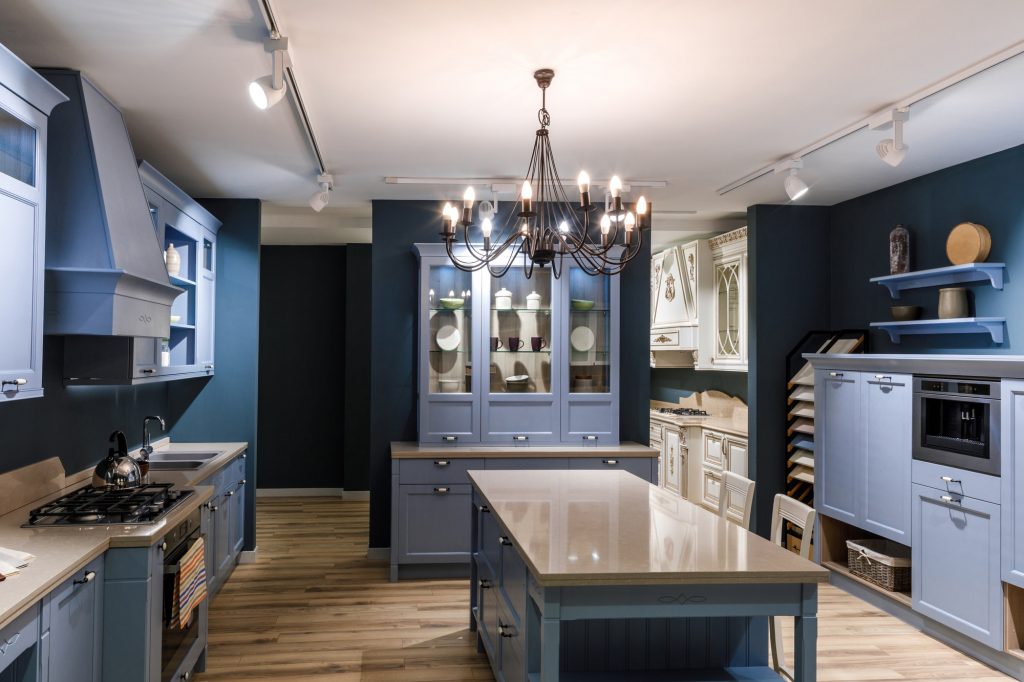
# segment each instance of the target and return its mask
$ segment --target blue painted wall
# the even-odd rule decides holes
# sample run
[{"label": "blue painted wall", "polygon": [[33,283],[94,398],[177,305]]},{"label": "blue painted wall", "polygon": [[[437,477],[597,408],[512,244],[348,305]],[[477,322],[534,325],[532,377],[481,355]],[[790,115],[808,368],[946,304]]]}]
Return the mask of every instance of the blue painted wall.
[{"label": "blue painted wall", "polygon": [[[415,242],[438,242],[440,227],[440,203],[435,201],[378,201],[373,202],[372,287],[371,433],[369,471],[371,496],[370,547],[388,547],[390,540],[390,441],[417,440],[415,353],[418,263],[411,247]],[[643,255],[638,256],[623,275],[620,283],[621,311],[620,343],[622,348],[620,426],[620,439],[647,443],[649,436],[650,375],[648,349],[650,248],[645,244]],[[504,201],[495,224],[501,224],[513,204]]]},{"label": "blue painted wall", "polygon": [[345,456],[344,469],[345,490],[369,490],[371,390],[371,367],[368,359],[372,357],[372,347],[370,323],[372,318],[371,297],[368,288],[371,281],[371,244],[351,244],[346,247],[345,290],[345,345],[346,349],[344,399],[345,404],[344,429]]},{"label": "blue painted wall", "polygon": [[[182,441],[244,441],[249,443],[249,455],[246,461],[246,479],[251,482],[256,482],[257,448],[257,420],[259,323],[260,201],[256,199],[208,199],[199,202],[223,222],[217,241],[216,331],[215,344],[216,372],[211,379],[171,382],[168,386],[172,419],[172,439]],[[245,549],[251,550],[255,545],[255,484],[246,485],[247,509]]]},{"label": "blue painted wall", "polygon": [[[891,320],[890,307],[893,303],[884,287],[867,282],[871,277],[888,274],[888,233],[899,222],[911,231],[911,270],[948,266],[944,245],[949,231],[959,222],[970,221],[985,225],[992,235],[992,249],[988,261],[1007,263],[1007,282],[1002,292],[980,284],[968,286],[973,294],[973,307],[980,316],[1007,316],[1007,341],[1001,346],[993,344],[987,335],[907,336],[900,345],[892,344],[884,333],[872,332],[872,352],[1024,353],[1024,317],[1016,313],[1024,294],[1024,145],[938,171],[831,207],[830,214],[831,318],[833,327],[865,327],[869,322]],[[932,288],[905,292],[898,303],[924,306],[924,317],[937,317],[938,289]]]}]

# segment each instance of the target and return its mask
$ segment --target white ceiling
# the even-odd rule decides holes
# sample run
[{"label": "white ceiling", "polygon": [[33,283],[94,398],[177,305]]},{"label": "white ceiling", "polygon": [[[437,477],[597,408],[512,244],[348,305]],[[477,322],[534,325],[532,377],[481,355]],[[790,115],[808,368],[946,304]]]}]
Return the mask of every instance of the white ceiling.
[{"label": "white ceiling", "polygon": [[[459,188],[385,184],[385,176],[489,177],[521,175],[528,161],[540,98],[531,72],[547,65],[558,72],[548,95],[553,146],[564,177],[585,166],[592,176],[668,181],[668,187],[647,192],[658,211],[698,211],[657,220],[655,228],[694,233],[740,213],[751,203],[786,201],[779,176],[766,176],[721,197],[715,190],[1024,39],[1024,3],[1019,0],[860,0],[852,2],[713,0],[551,1],[523,0],[512,5],[465,0],[277,1],[275,6],[323,152],[337,183],[330,207],[318,217],[305,204],[315,186],[316,165],[289,105],[261,112],[250,104],[244,86],[270,70],[262,18],[254,0],[6,0],[0,4],[0,41],[31,64],[81,68],[123,108],[138,154],[197,196],[259,197],[268,202],[266,239],[273,242],[366,241],[371,198],[440,198],[460,195]],[[905,133],[911,150],[900,169],[887,167],[873,155],[874,143],[889,133],[862,130],[806,158],[804,175],[813,189],[801,203],[829,204],[955,163],[1024,142],[1024,58],[1019,57],[914,106]]]}]

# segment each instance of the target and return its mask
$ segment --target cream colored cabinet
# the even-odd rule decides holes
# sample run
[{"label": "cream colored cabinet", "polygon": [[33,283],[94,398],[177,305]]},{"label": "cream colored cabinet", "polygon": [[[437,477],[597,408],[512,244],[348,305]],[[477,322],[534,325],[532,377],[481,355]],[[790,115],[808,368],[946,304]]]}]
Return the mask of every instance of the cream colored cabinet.
[{"label": "cream colored cabinet", "polygon": [[683,472],[685,468],[685,429],[676,430],[666,428],[663,445],[663,452],[665,463],[665,475],[663,487],[680,495],[682,491]]},{"label": "cream colored cabinet", "polygon": [[706,240],[700,240],[669,248],[652,256],[651,289],[651,318],[650,343],[652,367],[694,367],[693,353],[699,346],[699,327],[701,320],[701,289],[710,286],[710,254]]},{"label": "cream colored cabinet", "polygon": [[728,470],[746,477],[748,466],[747,457],[748,443],[747,439],[739,436],[729,435],[707,428],[702,428],[702,436],[699,479],[700,481],[699,500],[705,507],[717,510],[721,487],[722,472]]},{"label": "cream colored cabinet", "polygon": [[717,236],[709,240],[711,280],[710,287],[701,288],[703,305],[710,310],[708,324],[701,324],[696,365],[698,369],[712,370],[747,371],[747,340],[748,334],[747,311],[748,304],[747,257],[747,227]]}]

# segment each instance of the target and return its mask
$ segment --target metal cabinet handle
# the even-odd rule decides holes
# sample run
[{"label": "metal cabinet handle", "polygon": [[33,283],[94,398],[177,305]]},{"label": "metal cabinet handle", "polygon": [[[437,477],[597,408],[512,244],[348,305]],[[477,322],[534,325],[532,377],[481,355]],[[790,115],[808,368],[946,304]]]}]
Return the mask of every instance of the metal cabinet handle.
[{"label": "metal cabinet handle", "polygon": [[512,544],[510,540],[507,536],[499,536],[498,541],[500,546],[501,545],[511,546]]},{"label": "metal cabinet handle", "polygon": [[450,488],[448,487],[434,487],[433,490],[435,494],[446,494],[450,492]]},{"label": "metal cabinet handle", "polygon": [[8,647],[12,646],[17,643],[20,638],[21,632],[19,631],[10,638],[3,641],[0,645],[0,655],[5,655]]},{"label": "metal cabinet handle", "polygon": [[458,440],[458,436],[450,435],[443,435],[442,437],[441,435],[441,440],[447,442],[454,442]]},{"label": "metal cabinet handle", "polygon": [[841,372],[829,372],[829,376],[833,378],[842,378],[845,374]]},{"label": "metal cabinet handle", "polygon": [[498,632],[501,637],[508,638],[513,638],[516,634],[514,629],[509,625],[502,623],[499,620]]},{"label": "metal cabinet handle", "polygon": [[218,510],[218,506],[214,505],[211,503],[207,503],[206,505],[207,509],[211,512],[215,512]]},{"label": "metal cabinet handle", "polygon": [[512,438],[515,441],[519,442],[523,442],[528,441],[529,437],[525,435],[513,435]]},{"label": "metal cabinet handle", "polygon": [[492,583],[488,580],[484,579],[480,579],[479,582],[479,587],[482,589],[489,589],[492,587]]},{"label": "metal cabinet handle", "polygon": [[943,502],[950,503],[962,504],[961,500],[948,495],[944,495],[939,497]]},{"label": "metal cabinet handle", "polygon": [[246,484],[247,480],[243,478],[243,479],[240,480],[238,485],[240,486],[244,486]]},{"label": "metal cabinet handle", "polygon": [[883,381],[887,381],[891,382],[892,381],[892,377],[888,375],[875,374],[874,377],[876,380]]},{"label": "metal cabinet handle", "polygon": [[235,491],[232,490],[225,493],[226,498],[227,497],[229,497],[233,496]]},{"label": "metal cabinet handle", "polygon": [[166,552],[168,546],[166,541],[165,541],[160,544],[161,551]]},{"label": "metal cabinet handle", "polygon": [[191,672],[185,672],[180,675],[180,679],[183,680],[187,681],[191,679]]},{"label": "metal cabinet handle", "polygon": [[16,390],[19,390],[21,386],[27,385],[27,379],[23,378],[16,378],[12,380],[6,380],[0,381],[0,390],[7,386],[14,386]]},{"label": "metal cabinet handle", "polygon": [[247,453],[243,452],[240,457],[242,458],[240,459],[246,459],[247,455]]},{"label": "metal cabinet handle", "polygon": [[945,476],[945,475],[940,477],[942,481],[946,482],[947,483],[954,483],[961,484],[962,482],[961,480],[952,478],[951,476]]},{"label": "metal cabinet handle", "polygon": [[482,513],[490,513],[490,508],[486,505],[480,505],[478,510]]},{"label": "metal cabinet handle", "polygon": [[83,585],[89,583],[93,581],[96,575],[94,571],[86,571],[83,578],[74,580],[72,585]]},{"label": "metal cabinet handle", "polygon": [[212,364],[208,364],[204,365],[205,370],[209,370],[213,369],[214,365]]},{"label": "metal cabinet handle", "polygon": [[156,370],[151,368],[147,369],[143,369],[142,372],[144,374],[155,374]]},{"label": "metal cabinet handle", "polygon": [[608,465],[616,465],[620,462],[619,461],[618,459],[604,459],[603,458],[602,463]]},{"label": "metal cabinet handle", "polygon": [[583,437],[582,435],[582,440],[589,441],[594,441],[598,440],[598,436],[594,435],[584,435]]},{"label": "metal cabinet handle", "polygon": [[446,467],[450,465],[450,460],[435,460],[433,465],[440,467]]}]

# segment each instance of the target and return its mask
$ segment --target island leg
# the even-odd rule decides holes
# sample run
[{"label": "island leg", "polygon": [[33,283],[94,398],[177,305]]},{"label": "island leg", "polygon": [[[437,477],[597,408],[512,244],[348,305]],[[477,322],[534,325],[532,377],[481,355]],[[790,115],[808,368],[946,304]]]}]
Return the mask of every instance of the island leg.
[{"label": "island leg", "polygon": [[816,682],[817,601],[817,584],[810,583],[802,585],[802,596],[801,615],[795,619],[794,656],[795,654],[794,682]]},{"label": "island leg", "polygon": [[560,669],[560,636],[561,632],[560,605],[560,598],[561,590],[557,588],[548,588],[543,590],[543,607],[541,615],[540,632],[540,682],[558,682]]}]

